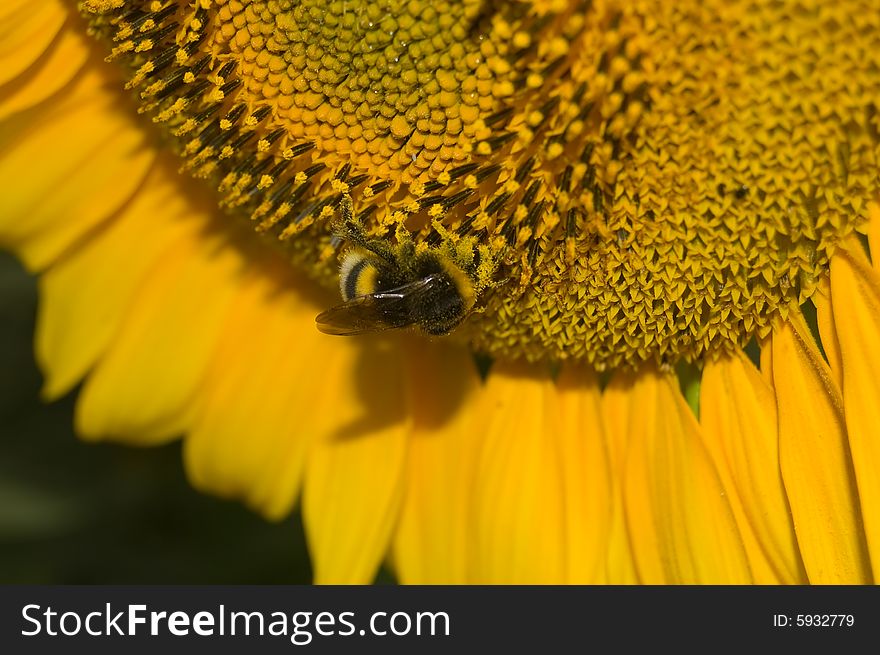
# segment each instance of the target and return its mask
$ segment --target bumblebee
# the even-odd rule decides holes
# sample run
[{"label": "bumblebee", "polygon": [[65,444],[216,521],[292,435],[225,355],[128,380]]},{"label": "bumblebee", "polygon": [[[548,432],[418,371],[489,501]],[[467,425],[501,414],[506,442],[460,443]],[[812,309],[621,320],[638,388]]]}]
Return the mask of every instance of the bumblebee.
[{"label": "bumblebee", "polygon": [[354,335],[385,330],[417,326],[430,335],[446,335],[457,327],[474,307],[477,296],[475,277],[477,267],[471,266],[473,273],[466,272],[466,266],[453,248],[420,248],[410,239],[398,233],[398,244],[392,245],[383,239],[369,239],[353,216],[350,198],[344,197],[340,204],[342,217],[340,236],[354,246],[342,255],[340,266],[340,287],[343,303],[320,313],[315,320],[321,332],[332,335]]}]

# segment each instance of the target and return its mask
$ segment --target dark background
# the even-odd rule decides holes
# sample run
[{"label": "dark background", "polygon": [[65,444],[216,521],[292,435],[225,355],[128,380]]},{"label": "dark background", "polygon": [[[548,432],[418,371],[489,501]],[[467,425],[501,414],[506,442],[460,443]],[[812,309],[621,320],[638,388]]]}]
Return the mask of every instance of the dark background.
[{"label": "dark background", "polygon": [[183,471],[179,443],[153,449],[135,449],[117,445],[81,443],[72,432],[75,393],[47,406],[37,395],[42,381],[33,359],[32,344],[37,297],[35,281],[10,254],[0,252],[0,583],[309,583],[311,574],[299,515],[273,525],[238,504],[199,494],[187,484]]}]

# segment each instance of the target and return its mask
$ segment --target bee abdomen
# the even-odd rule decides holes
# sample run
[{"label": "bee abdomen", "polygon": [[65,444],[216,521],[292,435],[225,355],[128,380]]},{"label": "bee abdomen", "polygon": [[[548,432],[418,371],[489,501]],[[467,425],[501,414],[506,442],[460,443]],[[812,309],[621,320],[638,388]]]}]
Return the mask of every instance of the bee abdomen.
[{"label": "bee abdomen", "polygon": [[340,267],[340,291],[344,300],[348,301],[356,297],[375,293],[377,289],[378,272],[374,263],[362,253],[352,250],[343,257]]}]

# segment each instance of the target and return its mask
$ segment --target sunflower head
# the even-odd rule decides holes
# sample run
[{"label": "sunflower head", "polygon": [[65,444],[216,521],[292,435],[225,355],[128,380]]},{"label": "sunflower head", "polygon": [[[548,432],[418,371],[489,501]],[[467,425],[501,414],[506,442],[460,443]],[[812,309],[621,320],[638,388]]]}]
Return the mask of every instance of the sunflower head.
[{"label": "sunflower head", "polygon": [[848,0],[829,8],[813,3],[789,5],[723,0],[670,2],[567,1],[277,0],[85,0],[81,5],[95,32],[113,44],[112,56],[124,62],[141,109],[162,126],[191,173],[217,186],[223,207],[247,220],[315,278],[336,285],[339,244],[332,225],[341,199],[350,195],[354,213],[368,238],[455,261],[475,291],[475,303],[455,336],[495,358],[588,361],[598,367],[698,357],[767,335],[773,319],[812,295],[836,246],[865,218],[865,200],[878,195],[878,101],[879,32],[856,20],[869,11],[863,0]]},{"label": "sunflower head", "polygon": [[[46,377],[44,397],[56,399],[81,384],[74,420],[82,437],[156,445],[182,435],[185,467],[193,484],[281,519],[300,501],[317,582],[369,582],[386,556],[402,582],[871,583],[880,571],[880,478],[876,475],[880,350],[880,83],[880,16],[872,0],[765,0],[534,2],[352,2],[83,0],[78,5],[101,44],[85,42],[69,0],[7,0],[0,12],[0,32],[16,35],[0,68],[0,171],[7,207],[0,215],[0,245],[12,247],[41,278],[35,350]],[[342,290],[343,304],[324,315],[324,326],[364,320],[367,329],[410,324],[469,343],[470,348],[418,339],[329,339],[313,328],[319,304],[295,268]],[[684,380],[656,363],[711,354]],[[770,330],[757,359],[734,346]],[[598,366],[641,365],[600,377],[584,361]],[[559,366],[529,365],[514,359],[570,360]],[[477,370],[474,349],[494,356]],[[142,116],[120,90],[127,83]],[[178,166],[210,186],[176,175]]]}]

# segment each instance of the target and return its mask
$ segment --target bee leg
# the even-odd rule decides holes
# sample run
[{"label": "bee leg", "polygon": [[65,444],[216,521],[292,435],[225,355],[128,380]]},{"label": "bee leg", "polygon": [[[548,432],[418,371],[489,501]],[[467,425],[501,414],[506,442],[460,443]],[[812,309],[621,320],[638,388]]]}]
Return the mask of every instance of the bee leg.
[{"label": "bee leg", "polygon": [[371,239],[367,237],[364,227],[354,214],[352,198],[347,192],[340,198],[339,205],[341,219],[337,231],[340,238],[374,254],[385,261],[391,263],[395,262],[393,252],[387,243],[381,239]]},{"label": "bee leg", "polygon": [[367,239],[363,227],[354,216],[353,204],[350,194],[343,194],[339,202],[339,207],[341,218],[337,228],[340,237],[345,240],[352,242],[361,247],[366,247]]}]

